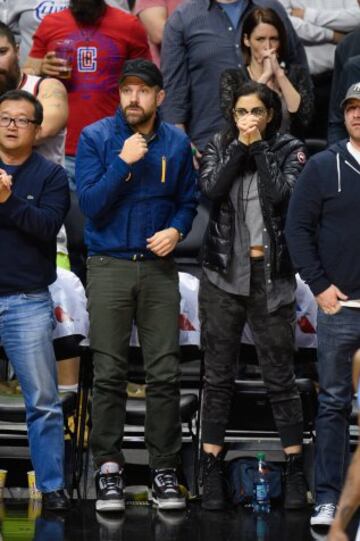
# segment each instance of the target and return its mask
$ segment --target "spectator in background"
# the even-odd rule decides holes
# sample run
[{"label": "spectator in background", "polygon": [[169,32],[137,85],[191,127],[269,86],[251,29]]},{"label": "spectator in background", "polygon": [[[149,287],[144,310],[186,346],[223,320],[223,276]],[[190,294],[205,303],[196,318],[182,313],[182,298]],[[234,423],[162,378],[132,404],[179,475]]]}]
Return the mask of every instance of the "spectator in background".
[{"label": "spectator in background", "polygon": [[329,108],[328,131],[328,142],[331,144],[347,137],[347,131],[344,122],[344,116],[340,105],[346,94],[348,88],[353,84],[360,81],[360,28],[347,35],[344,39],[337,47],[335,53],[335,59],[333,75]]},{"label": "spectator in background", "polygon": [[[360,25],[360,8],[357,0],[280,0],[287,11],[294,28],[304,44],[311,74],[314,82],[315,96],[315,114],[314,119],[307,132],[310,137],[317,137],[326,138],[329,109],[329,101],[331,89],[331,81],[334,64],[334,57],[336,45],[344,38],[346,34],[352,31]],[[349,85],[346,85],[343,98]]]},{"label": "spectator in background", "polygon": [[295,277],[284,240],[284,227],[288,203],[297,177],[305,163],[304,144],[287,134],[277,134],[281,121],[281,104],[277,94],[265,85],[250,81],[240,85],[233,93],[233,103],[227,101],[229,125],[228,131],[216,134],[204,151],[200,172],[200,190],[213,203],[208,229],[203,248],[203,273],[200,286],[199,303],[202,342],[205,353],[205,381],[202,413],[203,471],[203,507],[210,510],[221,509],[225,506],[223,453],[225,433],[231,405],[235,364],[238,356],[242,331],[247,319],[252,331],[265,384],[268,391],[275,421],[286,457],[285,508],[292,509],[304,507],[307,503],[302,454],[303,420],[300,396],[296,386],[293,365],[295,322]]},{"label": "spectator in background", "polygon": [[160,57],[161,45],[163,38],[164,27],[168,18],[172,13],[184,0],[137,0],[134,9],[134,13],[137,15],[144,26],[148,36],[152,58],[156,65],[160,68]]},{"label": "spectator in background", "polygon": [[351,359],[360,345],[360,256],[358,248],[360,243],[360,229],[357,225],[359,220],[360,192],[360,83],[350,86],[342,105],[348,139],[333,145],[327,150],[317,154],[310,159],[299,178],[292,197],[287,215],[286,237],[290,253],[295,267],[313,292],[318,305],[317,330],[318,343],[317,352],[319,380],[319,405],[316,424],[315,482],[316,504],[310,521],[312,526],[330,526],[334,519],[349,460],[349,419],[352,407]]},{"label": "spectator in background", "polygon": [[[32,45],[32,38],[40,22],[49,14],[58,12],[68,7],[70,0],[13,0],[0,0],[0,20],[9,25],[11,29],[16,35],[17,39],[20,43],[20,65],[22,66],[27,58]],[[128,11],[128,4],[127,0],[106,0],[107,4]]]},{"label": "spectator in background", "polygon": [[[26,72],[57,77],[63,80],[68,90],[69,110],[69,119],[67,128],[65,165],[71,182],[70,187],[74,189],[74,179],[75,157],[79,135],[83,127],[99,119],[113,114],[118,104],[118,79],[123,63],[127,58],[146,57],[150,56],[145,32],[135,16],[106,5],[105,0],[71,0],[68,9],[46,16],[35,33],[33,46],[25,67]],[[58,39],[71,39],[73,44],[73,61],[70,77],[67,61],[56,58],[54,50]]]},{"label": "spectator in background", "polygon": [[26,90],[38,98],[43,107],[43,116],[42,129],[37,131],[35,141],[36,149],[47,158],[64,166],[65,136],[65,128],[68,116],[67,94],[64,85],[56,79],[52,78],[42,79],[36,76],[30,76],[22,72],[19,64],[18,47],[15,41],[15,36],[8,26],[0,21],[0,67],[1,71],[0,80],[0,95],[10,90],[21,89]]},{"label": "spectator in background", "polygon": [[304,44],[311,75],[318,75],[333,70],[335,49],[337,44],[344,38],[346,34],[356,29],[360,24],[360,8],[357,0],[279,0],[288,12],[291,21],[298,35]]},{"label": "spectator in background", "polygon": [[161,67],[163,72],[167,96],[162,108],[164,119],[179,126],[187,131],[194,145],[202,152],[211,136],[223,126],[224,122],[219,103],[220,76],[224,69],[241,67],[244,62],[241,51],[240,42],[243,21],[248,11],[254,7],[269,7],[275,10],[284,23],[288,37],[288,63],[297,63],[306,67],[306,57],[303,47],[292,26],[282,5],[276,0],[221,0],[189,0],[179,6],[168,20],[165,29],[161,58]]},{"label": "spectator in background", "polygon": [[285,28],[280,18],[274,10],[267,8],[255,8],[244,18],[241,40],[241,45],[244,61],[244,65],[239,69],[227,70],[221,74],[220,91],[223,108],[223,114],[231,113],[231,103],[233,103],[233,92],[238,90],[239,86],[246,81],[252,80],[265,84],[279,95],[282,102],[282,123],[279,130],[284,133],[289,132],[300,137],[304,137],[304,130],[310,122],[313,111],[313,95],[311,78],[307,69],[297,64],[287,64],[287,38]]}]

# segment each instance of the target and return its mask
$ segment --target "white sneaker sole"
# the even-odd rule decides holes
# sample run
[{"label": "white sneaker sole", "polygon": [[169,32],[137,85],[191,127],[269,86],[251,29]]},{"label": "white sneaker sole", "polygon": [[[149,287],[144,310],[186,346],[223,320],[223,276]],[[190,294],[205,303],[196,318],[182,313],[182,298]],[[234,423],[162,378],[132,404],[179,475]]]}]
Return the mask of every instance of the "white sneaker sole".
[{"label": "white sneaker sole", "polygon": [[334,520],[334,518],[329,518],[331,517],[326,518],[319,516],[312,516],[310,519],[310,525],[313,526],[331,526]]},{"label": "white sneaker sole", "polygon": [[186,508],[186,500],[184,499],[178,500],[180,499],[168,500],[157,500],[157,499],[153,497],[152,499],[153,505],[157,506],[159,510],[178,510]]},{"label": "white sneaker sole", "polygon": [[124,511],[125,509],[125,500],[96,500],[96,502],[95,507],[97,511],[109,512],[118,511]]}]

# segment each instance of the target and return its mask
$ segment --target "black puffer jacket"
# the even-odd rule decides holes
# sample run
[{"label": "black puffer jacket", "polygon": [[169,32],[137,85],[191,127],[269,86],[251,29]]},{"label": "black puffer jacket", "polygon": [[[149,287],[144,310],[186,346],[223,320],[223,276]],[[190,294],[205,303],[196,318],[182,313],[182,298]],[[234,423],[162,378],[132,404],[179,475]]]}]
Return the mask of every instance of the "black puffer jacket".
[{"label": "black puffer jacket", "polygon": [[305,163],[305,148],[303,143],[288,134],[277,135],[269,141],[258,141],[248,147],[236,140],[226,144],[224,135],[216,134],[213,139],[209,142],[202,158],[200,177],[200,189],[213,204],[203,250],[203,264],[213,269],[227,274],[232,256],[235,211],[229,197],[229,193],[233,182],[247,170],[257,170],[259,175],[259,196],[264,222],[270,238],[270,253],[271,273],[273,278],[290,276],[293,272],[284,237],[284,228],[288,204],[296,179]]}]

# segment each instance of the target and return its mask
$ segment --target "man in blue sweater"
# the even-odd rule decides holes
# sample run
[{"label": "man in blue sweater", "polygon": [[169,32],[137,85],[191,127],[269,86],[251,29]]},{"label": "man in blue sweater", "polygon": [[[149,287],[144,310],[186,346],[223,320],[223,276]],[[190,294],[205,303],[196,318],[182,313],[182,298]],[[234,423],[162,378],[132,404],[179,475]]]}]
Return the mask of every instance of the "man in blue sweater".
[{"label": "man in blue sweater", "polygon": [[157,109],[164,97],[162,74],[149,60],[138,59],[125,62],[120,82],[120,107],[114,117],[108,117],[85,128],[80,138],[76,164],[76,180],[80,206],[87,219],[85,237],[89,252],[88,269],[88,291],[90,318],[90,340],[94,355],[94,383],[92,449],[98,473],[96,510],[101,511],[122,511],[124,507],[122,470],[124,462],[121,447],[125,416],[128,351],[133,319],[137,324],[146,374],[146,416],[145,436],[152,471],[153,501],[162,509],[180,509],[186,504],[179,491],[176,470],[181,443],[181,427],[179,409],[179,302],[178,275],[172,254],[177,244],[190,230],[196,207],[195,180],[190,142],[182,130],[158,120]]},{"label": "man in blue sweater", "polygon": [[48,287],[56,278],[56,237],[69,206],[69,197],[66,173],[62,167],[49,161],[33,151],[34,142],[41,127],[43,112],[40,102],[30,94],[20,89],[4,93],[0,98],[0,243],[2,255],[0,259],[0,341],[14,369],[21,386],[25,402],[31,456],[36,475],[37,488],[43,493],[43,504],[46,509],[65,510],[69,504],[64,491],[64,447],[63,416],[57,390],[56,375],[56,363],[52,343],[52,335],[54,320],[52,303]]},{"label": "man in blue sweater", "polygon": [[352,402],[351,363],[353,355],[360,346],[360,119],[360,82],[350,87],[341,105],[349,140],[343,140],[311,158],[298,179],[287,216],[286,236],[293,263],[312,290],[318,305],[318,363],[320,390],[319,395],[319,407],[316,428],[317,435],[315,472],[316,504],[311,520],[313,526],[330,525],[334,518],[336,507],[344,480],[349,458],[349,418]]}]

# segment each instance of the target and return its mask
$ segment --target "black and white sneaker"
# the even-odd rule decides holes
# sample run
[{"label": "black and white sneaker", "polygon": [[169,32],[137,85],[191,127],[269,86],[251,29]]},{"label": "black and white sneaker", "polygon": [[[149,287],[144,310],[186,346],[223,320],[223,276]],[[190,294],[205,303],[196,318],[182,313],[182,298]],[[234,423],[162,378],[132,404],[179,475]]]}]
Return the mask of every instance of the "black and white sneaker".
[{"label": "black and white sneaker", "polygon": [[117,472],[118,473],[107,473],[105,474],[99,473],[97,477],[97,497],[95,506],[97,511],[121,511],[125,510],[125,505],[123,481],[121,473]]},{"label": "black and white sneaker", "polygon": [[336,505],[332,503],[325,503],[327,504],[322,504],[315,506],[313,513],[311,516],[310,521],[311,526],[330,526],[334,520],[336,511]]},{"label": "black and white sneaker", "polygon": [[186,502],[185,497],[181,494],[175,469],[158,469],[153,471],[152,494],[153,503],[160,509],[165,510],[169,510],[184,509],[186,506]]}]

